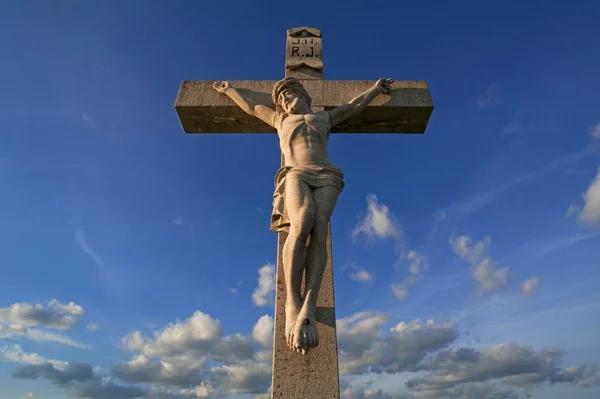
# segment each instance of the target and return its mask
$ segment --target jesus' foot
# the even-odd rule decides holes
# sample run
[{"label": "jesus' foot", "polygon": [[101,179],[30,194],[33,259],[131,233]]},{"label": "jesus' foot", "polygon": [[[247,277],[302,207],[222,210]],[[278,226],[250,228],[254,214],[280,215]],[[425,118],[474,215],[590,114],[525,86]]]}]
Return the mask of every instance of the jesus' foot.
[{"label": "jesus' foot", "polygon": [[308,350],[316,347],[319,341],[318,334],[314,312],[309,310],[309,308],[306,303],[305,304],[298,314],[296,323],[294,327],[294,333],[293,349],[302,354],[306,354]]},{"label": "jesus' foot", "polygon": [[294,329],[299,311],[300,311],[300,307],[293,301],[286,301],[286,305],[285,308],[286,312],[285,325],[285,330],[286,342],[290,349],[294,349],[293,345],[294,341]]}]

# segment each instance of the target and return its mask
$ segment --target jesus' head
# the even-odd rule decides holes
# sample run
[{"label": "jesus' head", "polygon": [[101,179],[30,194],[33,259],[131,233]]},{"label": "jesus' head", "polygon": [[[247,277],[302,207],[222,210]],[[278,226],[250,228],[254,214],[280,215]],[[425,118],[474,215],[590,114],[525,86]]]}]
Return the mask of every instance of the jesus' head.
[{"label": "jesus' head", "polygon": [[294,78],[284,78],[276,83],[273,88],[272,95],[272,99],[277,113],[298,114],[311,112],[311,106],[312,100],[310,96],[298,79]]}]

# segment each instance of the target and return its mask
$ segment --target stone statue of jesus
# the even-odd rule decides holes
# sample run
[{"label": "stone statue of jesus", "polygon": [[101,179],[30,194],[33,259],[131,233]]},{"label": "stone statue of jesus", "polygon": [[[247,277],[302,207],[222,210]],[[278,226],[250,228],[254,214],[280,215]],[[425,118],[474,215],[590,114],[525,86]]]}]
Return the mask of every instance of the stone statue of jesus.
[{"label": "stone statue of jesus", "polygon": [[[315,318],[317,298],[327,260],[327,250],[326,246],[329,220],[344,185],[342,170],[331,163],[328,156],[327,147],[331,127],[347,119],[358,115],[377,95],[389,93],[392,79],[381,79],[372,87],[346,104],[329,111],[313,112],[311,106],[312,98],[296,78],[286,78],[273,85],[272,98],[275,109],[255,102],[233,87],[226,81],[216,81],[213,86],[215,90],[228,96],[245,112],[260,119],[276,129],[279,137],[280,147],[284,157],[284,165],[276,174],[271,231],[288,231],[282,254],[286,289],[287,293],[285,331],[287,345],[293,350],[303,354],[318,345],[319,341]],[[301,285],[303,272],[305,272],[305,288],[302,296]]]}]

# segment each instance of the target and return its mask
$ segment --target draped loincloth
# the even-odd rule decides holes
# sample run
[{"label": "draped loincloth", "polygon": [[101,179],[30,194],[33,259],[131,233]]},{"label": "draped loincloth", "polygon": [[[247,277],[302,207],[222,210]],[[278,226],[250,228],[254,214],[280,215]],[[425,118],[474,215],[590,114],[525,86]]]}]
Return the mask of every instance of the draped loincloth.
[{"label": "draped loincloth", "polygon": [[273,210],[271,218],[270,230],[277,232],[283,231],[288,232],[290,224],[285,204],[285,187],[286,179],[297,178],[305,182],[312,189],[328,186],[335,186],[341,194],[344,186],[343,173],[341,169],[330,164],[308,164],[296,167],[286,166],[279,169],[276,174],[274,180],[275,190],[273,196]]}]

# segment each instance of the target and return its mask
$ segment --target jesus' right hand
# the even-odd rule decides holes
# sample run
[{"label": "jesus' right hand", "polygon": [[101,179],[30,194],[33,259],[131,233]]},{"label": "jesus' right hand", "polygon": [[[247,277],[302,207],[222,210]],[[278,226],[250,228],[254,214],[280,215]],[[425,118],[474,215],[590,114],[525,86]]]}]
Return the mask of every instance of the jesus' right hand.
[{"label": "jesus' right hand", "polygon": [[217,92],[221,93],[225,93],[230,87],[230,85],[228,81],[216,81],[213,83],[213,87]]},{"label": "jesus' right hand", "polygon": [[388,95],[391,89],[391,85],[393,82],[393,80],[389,78],[383,78],[385,79],[380,79],[376,82],[375,87],[382,91],[381,92]]}]

